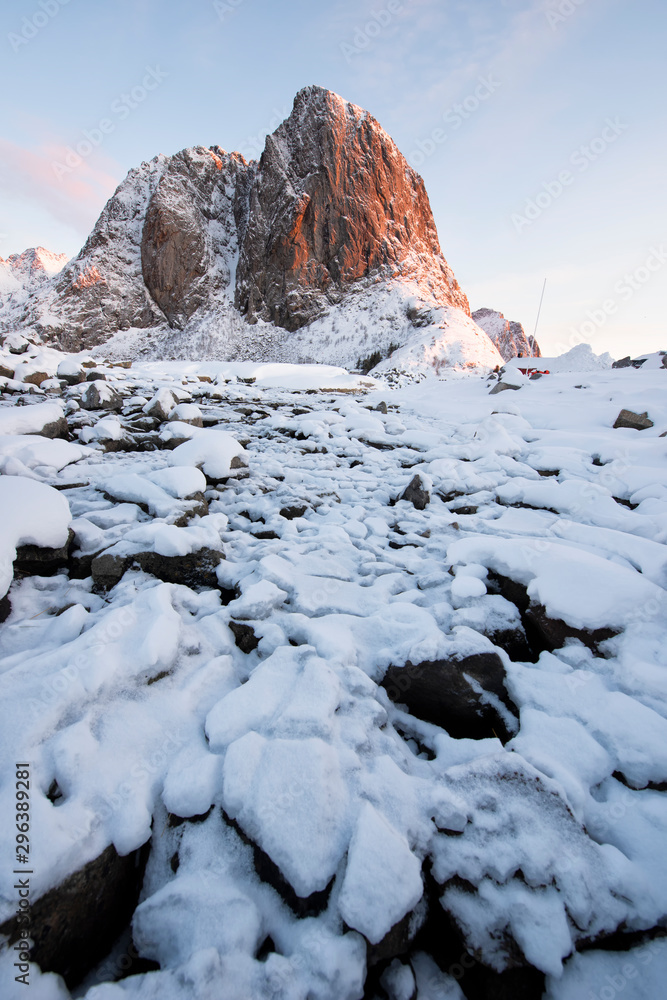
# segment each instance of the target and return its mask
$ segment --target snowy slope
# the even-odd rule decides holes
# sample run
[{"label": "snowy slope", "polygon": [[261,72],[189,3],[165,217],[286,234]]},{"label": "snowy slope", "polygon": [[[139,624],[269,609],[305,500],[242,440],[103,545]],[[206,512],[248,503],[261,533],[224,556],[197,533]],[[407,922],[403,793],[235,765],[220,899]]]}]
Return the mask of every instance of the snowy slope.
[{"label": "snowy slope", "polygon": [[0,301],[6,297],[11,293],[16,293],[22,289],[22,285],[14,273],[8,261],[0,260]]},{"label": "snowy slope", "polygon": [[[14,813],[16,761],[30,761],[30,862],[36,953],[45,957],[52,919],[94,895],[95,911],[55,923],[62,936],[43,968],[66,972],[71,985],[30,965],[31,988],[43,1000],[184,1000],[220,996],[326,1000],[462,998],[520,996],[530,1000],[590,1000],[612,977],[628,1000],[653,1000],[666,974],[664,837],[667,826],[667,559],[666,370],[603,369],[556,373],[494,396],[485,377],[435,376],[393,392],[332,371],[192,361],[99,367],[104,379],[63,388],[53,380],[30,395],[6,379],[2,503],[48,491],[45,524],[12,523],[11,546],[19,548],[0,632],[0,671],[3,677],[0,800],[5,816]],[[30,467],[14,456],[21,436],[26,457],[48,413],[40,396],[64,394],[71,441],[40,439],[38,460]],[[0,936],[17,907],[16,877],[8,866],[0,873]],[[11,1000],[26,992],[15,980],[15,951],[0,946],[0,990]],[[654,426],[642,431],[612,427],[620,408],[648,412]],[[0,833],[4,857],[16,857],[16,830],[6,823]],[[460,338],[476,332],[454,313],[444,316]],[[61,562],[46,547],[62,545],[67,523],[74,536]],[[119,924],[106,911],[110,896],[128,904]],[[80,449],[62,466],[61,445]],[[67,904],[60,886],[76,872]]]}]

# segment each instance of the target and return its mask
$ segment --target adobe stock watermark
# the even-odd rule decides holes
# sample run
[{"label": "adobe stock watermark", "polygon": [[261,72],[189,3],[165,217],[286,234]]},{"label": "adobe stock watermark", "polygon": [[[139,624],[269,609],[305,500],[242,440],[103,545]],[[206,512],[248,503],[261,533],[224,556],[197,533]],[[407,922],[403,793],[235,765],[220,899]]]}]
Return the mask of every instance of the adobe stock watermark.
[{"label": "adobe stock watermark", "polygon": [[23,17],[20,32],[9,32],[7,38],[14,52],[18,52],[21,47],[29,43],[59,13],[61,8],[68,4],[71,0],[39,0],[36,10],[31,15]]},{"label": "adobe stock watermark", "polygon": [[[501,86],[500,81],[495,80],[492,74],[486,77],[479,77],[476,88],[460,102],[449,107],[442,115],[443,120],[451,131],[456,131],[476,112],[482,103],[489,99]],[[408,161],[412,167],[419,168],[427,158],[433,155],[438,147],[446,142],[449,137],[448,131],[440,126],[431,131],[425,139],[417,140],[416,148],[409,154]]]},{"label": "adobe stock watermark", "polygon": [[351,42],[340,42],[340,49],[348,64],[352,63],[353,57],[365,52],[371,47],[372,43],[406,8],[402,0],[390,0],[384,7],[372,13],[368,21],[363,24],[358,24],[354,31]]},{"label": "adobe stock watermark", "polygon": [[214,0],[212,5],[217,14],[218,18],[222,22],[226,21],[231,15],[235,13],[237,9],[245,4],[248,0]]},{"label": "adobe stock watermark", "polygon": [[633,959],[626,961],[614,976],[606,975],[604,984],[597,993],[589,991],[589,1000],[612,1000],[620,994],[631,981],[641,976],[642,968],[650,964],[654,958],[664,953],[667,941],[664,937],[655,938],[640,948],[628,953],[628,957]]},{"label": "adobe stock watermark", "polygon": [[96,127],[82,130],[82,138],[73,146],[68,146],[62,162],[54,160],[51,164],[52,170],[61,182],[64,176],[71,173],[83,164],[84,160],[92,154],[103,143],[106,136],[114,132],[118,121],[123,121],[144,102],[152,91],[156,90],[168,75],[158,66],[152,67],[148,66],[140,84],[133,87],[130,91],[121,93],[110,105],[110,112],[115,118],[105,117],[100,119]]},{"label": "adobe stock watermark", "polygon": [[544,11],[547,20],[552,30],[556,30],[558,26],[568,20],[587,0],[560,0],[560,2],[552,5]]},{"label": "adobe stock watermark", "polygon": [[272,116],[265,128],[243,140],[238,151],[247,159],[259,159],[264,149],[266,137],[278,128],[278,126],[290,115],[290,109],[284,106],[282,110],[274,107]]},{"label": "adobe stock watermark", "polygon": [[[591,339],[602,329],[610,317],[617,313],[621,304],[629,302],[637,293],[650,282],[656,272],[660,271],[667,263],[667,244],[651,247],[643,263],[630,272],[626,272],[613,286],[615,297],[611,296],[594,308],[586,311],[586,320],[579,325],[570,327],[569,347],[582,343],[590,343]],[[566,346],[564,350],[570,349]]]},{"label": "adobe stock watermark", "polygon": [[[566,189],[574,184],[577,174],[568,169],[562,169],[554,179],[542,182],[542,189],[534,197],[527,200],[522,213],[512,213],[511,220],[518,235],[526,229],[530,226],[563,195]],[[586,145],[583,144],[570,155],[569,162],[581,174],[586,172],[617,140],[630,127],[617,117],[606,119],[605,125],[600,134]]]}]

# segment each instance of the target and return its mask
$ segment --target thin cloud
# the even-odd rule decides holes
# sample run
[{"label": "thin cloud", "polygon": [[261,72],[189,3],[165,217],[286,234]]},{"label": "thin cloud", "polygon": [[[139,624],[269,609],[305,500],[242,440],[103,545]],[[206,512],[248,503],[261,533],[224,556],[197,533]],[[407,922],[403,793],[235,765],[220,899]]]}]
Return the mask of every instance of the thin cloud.
[{"label": "thin cloud", "polygon": [[[89,233],[105,203],[117,187],[123,169],[106,157],[100,166],[101,153],[94,153],[71,168],[67,167],[68,148],[61,142],[48,140],[35,148],[24,147],[5,139],[0,139],[0,161],[2,165],[0,183],[7,198],[21,198],[49,212],[52,217],[71,226],[84,237]],[[58,163],[65,169],[58,169]]]}]

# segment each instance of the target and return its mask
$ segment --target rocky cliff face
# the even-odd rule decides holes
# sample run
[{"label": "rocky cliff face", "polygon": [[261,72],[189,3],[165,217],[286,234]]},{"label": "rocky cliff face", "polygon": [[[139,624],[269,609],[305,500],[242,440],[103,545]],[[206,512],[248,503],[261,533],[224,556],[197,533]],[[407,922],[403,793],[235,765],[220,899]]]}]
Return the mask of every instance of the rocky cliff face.
[{"label": "rocky cliff face", "polygon": [[472,313],[472,318],[477,325],[482,328],[495,346],[505,361],[517,356],[530,357],[541,357],[541,352],[539,346],[533,336],[526,334],[521,323],[507,320],[502,313],[488,308],[482,308]]},{"label": "rocky cliff face", "polygon": [[[0,311],[0,329],[27,328],[67,350],[87,349],[129,330],[144,356],[154,350],[192,351],[269,360],[299,360],[329,346],[328,360],[353,365],[359,355],[407,341],[417,318],[435,307],[455,308],[470,316],[469,304],[442,254],[425,187],[384,130],[366,111],[319,87],[307,87],[297,95],[291,115],[267,140],[261,160],[249,162],[216,146],[188,148],[170,157],[160,156],[130,172],[108,203],[81,252],[47,286],[33,291],[22,305]],[[350,342],[350,334],[336,332],[341,323],[355,326],[356,305],[374,321],[364,332],[366,344]],[[388,314],[383,304],[390,290],[392,306]],[[315,335],[294,337],[312,329]]]},{"label": "rocky cliff face", "polygon": [[251,322],[261,318],[293,331],[319,318],[347,287],[372,275],[416,277],[424,262],[428,263],[424,277],[442,304],[453,304],[469,312],[468,303],[443,257],[423,181],[409,166],[389,136],[367,112],[320,88],[310,87],[298,93],[291,116],[268,138],[250,193],[248,224],[243,234],[236,288],[236,305]]}]

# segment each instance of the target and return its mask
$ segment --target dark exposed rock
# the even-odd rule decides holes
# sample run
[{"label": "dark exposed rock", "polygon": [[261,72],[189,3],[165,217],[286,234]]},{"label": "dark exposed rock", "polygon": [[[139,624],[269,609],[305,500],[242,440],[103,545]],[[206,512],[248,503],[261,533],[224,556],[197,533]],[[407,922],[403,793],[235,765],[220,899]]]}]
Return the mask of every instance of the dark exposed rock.
[{"label": "dark exposed rock", "polygon": [[425,510],[431,499],[429,490],[425,488],[422,480],[419,475],[415,475],[399,499],[405,500],[412,503],[417,510]]},{"label": "dark exposed rock", "polygon": [[544,607],[530,601],[525,586],[499,574],[489,572],[489,582],[491,587],[516,606],[520,613],[528,646],[531,652],[531,656],[512,657],[536,662],[540,653],[545,650],[551,652],[562,647],[568,638],[578,639],[595,653],[598,653],[598,645],[617,634],[619,630],[604,628],[594,630],[578,629],[559,619],[549,618]]},{"label": "dark exposed rock", "polygon": [[384,963],[406,954],[410,949],[413,941],[424,921],[426,914],[426,904],[423,899],[414,911],[409,912],[389,930],[385,936],[376,945],[367,941],[367,964],[370,970],[380,963]]},{"label": "dark exposed rock", "polygon": [[167,820],[169,828],[175,828],[180,826],[186,822],[196,824],[203,823],[209,816],[213,808],[212,804],[206,811],[205,813],[184,817],[179,816],[173,813],[167,813]]},{"label": "dark exposed rock", "polygon": [[532,660],[532,652],[523,627],[505,629],[490,633],[486,633],[493,643],[504,651],[513,662],[526,662]]},{"label": "dark exposed rock", "polygon": [[[390,666],[382,681],[389,697],[394,703],[406,705],[409,712],[419,718],[442,727],[454,738],[485,738],[495,734],[505,742],[512,735],[502,714],[502,705],[512,715],[519,715],[509,698],[504,685],[505,670],[498,653],[488,652],[475,654],[459,659],[428,661],[418,664],[407,663],[404,667]],[[490,703],[494,699],[501,709]]]},{"label": "dark exposed rock", "polygon": [[74,539],[74,533],[70,528],[67,542],[61,547],[57,549],[41,547],[34,545],[24,545],[19,547],[14,562],[14,574],[38,575],[45,576],[52,575],[68,565],[70,548]]},{"label": "dark exposed rock", "polygon": [[612,363],[612,368],[618,368],[616,369],[624,368],[632,366],[632,361],[629,355]]},{"label": "dark exposed rock", "polygon": [[63,382],[65,386],[71,386],[83,383],[83,382],[87,381],[85,373],[81,370],[76,373],[71,374],[69,373],[61,375],[59,373],[58,377],[62,386]]},{"label": "dark exposed rock", "polygon": [[66,438],[68,435],[68,426],[67,421],[64,416],[60,418],[44,425],[38,432],[41,436],[53,439],[58,438]]},{"label": "dark exposed rock", "polygon": [[120,410],[123,402],[122,398],[114,389],[106,384],[108,383],[97,380],[90,383],[88,387],[83,393],[80,398],[82,407],[88,410]]},{"label": "dark exposed rock", "polygon": [[26,353],[34,345],[26,337],[16,332],[11,332],[7,335],[1,335],[0,338],[3,346],[8,349],[11,354],[16,355],[20,355]]},{"label": "dark exposed rock", "polygon": [[293,505],[289,505],[281,508],[279,512],[281,516],[289,520],[292,520],[303,516],[308,508],[306,504],[301,505],[295,504]]},{"label": "dark exposed rock", "polygon": [[149,203],[143,229],[141,245],[142,272],[147,289],[172,326],[180,327],[205,300],[207,291],[204,279],[211,263],[206,238],[205,221],[196,202],[187,196],[192,182],[186,153],[179,153],[171,159],[169,166],[161,178]]},{"label": "dark exposed rock", "polygon": [[136,431],[152,431],[157,429],[160,425],[160,420],[153,416],[144,415],[127,418],[124,422],[129,429]]},{"label": "dark exposed rock", "polygon": [[506,380],[500,380],[494,385],[489,394],[492,395],[497,394],[503,391],[510,390],[517,390],[521,388],[521,386],[517,384],[511,384],[511,382]]},{"label": "dark exposed rock", "polygon": [[223,552],[207,548],[203,548],[189,555],[165,556],[153,551],[124,554],[116,554],[112,552],[104,552],[92,559],[91,572],[95,583],[100,587],[107,590],[114,586],[131,566],[136,564],[143,570],[164,581],[194,587],[217,587],[216,568],[224,557]]},{"label": "dark exposed rock", "polygon": [[10,379],[14,379],[14,370],[6,367],[5,365],[0,364],[0,377]]},{"label": "dark exposed rock", "polygon": [[196,427],[203,428],[204,424],[203,418],[203,414],[197,413],[190,415],[178,415],[174,416],[173,410],[168,419],[173,422],[177,420],[183,423]]},{"label": "dark exposed rock", "polygon": [[277,892],[298,918],[302,919],[317,916],[325,910],[328,904],[335,876],[324,889],[314,892],[307,897],[299,897],[293,888],[283,875],[280,869],[266,853],[252,840],[248,836],[237,822],[222,811],[222,816],[225,823],[233,829],[244,843],[252,848],[254,867],[261,881],[267,883]]},{"label": "dark exposed rock", "polygon": [[235,643],[242,652],[248,654],[258,647],[259,641],[252,627],[244,623],[233,621],[229,621],[229,627],[235,637]]},{"label": "dark exposed rock", "polygon": [[[124,857],[119,856],[113,846],[109,846],[102,854],[32,904],[31,913],[30,936],[34,942],[30,957],[44,970],[62,975],[70,989],[76,986],[93,967],[108,953],[116,939],[129,922],[138,900],[149,850],[148,843],[140,849]],[[0,926],[0,934],[8,935],[10,947],[19,937],[19,929],[15,918]]]},{"label": "dark exposed rock", "polygon": [[428,903],[428,915],[415,940],[413,951],[424,951],[433,958],[441,970],[456,980],[467,1000],[542,1000],[545,984],[545,976],[532,966],[526,965],[522,955],[516,954],[517,965],[501,973],[484,965],[469,951],[462,933],[456,922],[440,903],[443,888],[434,879],[427,864],[425,868],[425,893]]},{"label": "dark exposed rock", "polygon": [[621,409],[613,425],[614,428],[629,428],[639,430],[647,429],[654,426],[653,421],[648,418],[647,412],[639,414],[626,409]]},{"label": "dark exposed rock", "polygon": [[617,635],[620,630],[609,628],[602,628],[591,630],[574,628],[561,620],[548,617],[546,610],[542,605],[531,603],[523,616],[527,631],[532,626],[533,635],[538,634],[541,640],[542,648],[551,651],[561,648],[568,638],[577,638],[593,652],[597,652],[599,644]]}]

